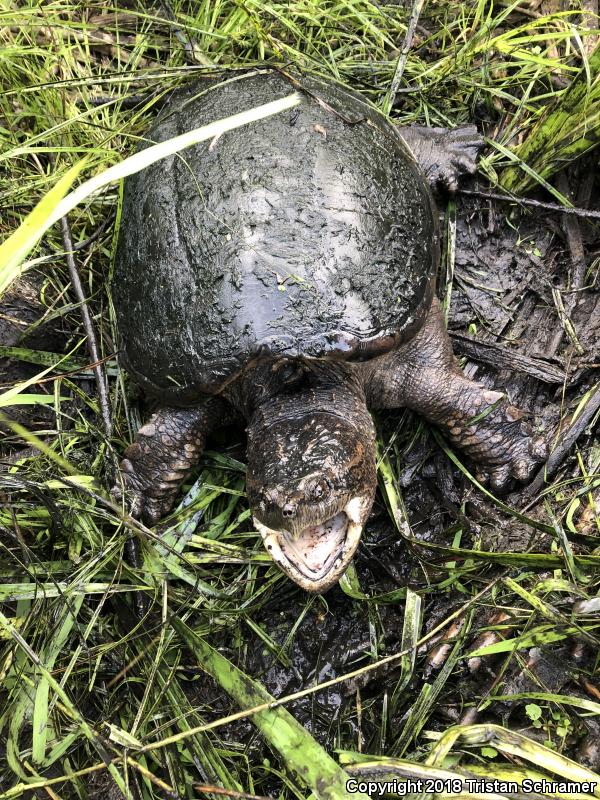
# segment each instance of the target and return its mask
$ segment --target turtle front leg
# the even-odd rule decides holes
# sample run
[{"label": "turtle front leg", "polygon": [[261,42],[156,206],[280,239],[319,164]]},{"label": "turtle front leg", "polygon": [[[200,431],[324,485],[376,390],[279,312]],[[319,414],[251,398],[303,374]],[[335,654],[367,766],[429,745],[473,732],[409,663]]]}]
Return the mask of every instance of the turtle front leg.
[{"label": "turtle front leg", "polygon": [[171,510],[182,482],[197,463],[203,451],[208,434],[215,428],[224,423],[228,414],[227,404],[219,398],[210,398],[197,407],[187,408],[164,407],[158,410],[139,430],[135,440],[125,451],[121,466],[121,478],[112,489],[112,495],[119,499],[128,494],[132,500],[131,513],[151,526]]},{"label": "turtle front leg", "polygon": [[535,438],[523,412],[512,405],[505,394],[486,389],[465,377],[456,364],[437,299],[435,299],[423,327],[414,339],[389,354],[378,359],[369,386],[370,406],[376,408],[409,407],[443,429],[451,442],[476,462],[480,469],[489,475],[491,487],[496,490],[505,490],[511,478],[525,482],[547,454],[547,446],[543,438]]},{"label": "turtle front leg", "polygon": [[484,144],[483,138],[473,125],[453,129],[439,128],[432,128],[416,125],[409,125],[398,130],[426,175],[432,188],[445,190],[453,194],[456,190],[461,177],[471,175],[476,172],[478,155]]}]

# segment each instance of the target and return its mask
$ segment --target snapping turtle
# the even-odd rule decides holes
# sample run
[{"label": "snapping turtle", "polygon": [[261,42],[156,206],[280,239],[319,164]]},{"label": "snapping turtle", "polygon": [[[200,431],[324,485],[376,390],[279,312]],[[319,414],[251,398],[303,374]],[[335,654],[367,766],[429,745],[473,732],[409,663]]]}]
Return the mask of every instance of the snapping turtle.
[{"label": "snapping turtle", "polygon": [[237,129],[157,163],[126,180],[113,290],[125,366],[138,384],[161,404],[125,452],[117,496],[125,489],[134,494],[133,512],[153,524],[172,507],[181,483],[200,457],[210,430],[238,419],[248,424],[247,490],[256,526],[270,555],[291,578],[309,591],[323,591],[337,581],[351,560],[373,502],[376,487],[375,432],[369,409],[410,407],[437,425],[489,475],[493,487],[502,488],[512,477],[525,480],[544,454],[543,444],[533,439],[522,414],[499,392],[486,390],[464,377],[455,362],[432,283],[438,264],[437,216],[429,184],[455,186],[460,173],[474,170],[479,140],[473,127],[454,131],[408,127],[401,132],[359,95],[318,77],[297,79],[269,70],[238,74],[218,84],[196,85],[176,97],[146,138],[152,143],[284,96],[300,87],[301,101],[295,108]]}]

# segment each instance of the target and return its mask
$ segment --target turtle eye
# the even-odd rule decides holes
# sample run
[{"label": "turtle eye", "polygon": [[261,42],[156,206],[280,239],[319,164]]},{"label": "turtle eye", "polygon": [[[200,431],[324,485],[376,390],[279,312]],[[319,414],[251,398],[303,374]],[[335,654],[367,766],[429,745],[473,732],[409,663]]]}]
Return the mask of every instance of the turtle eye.
[{"label": "turtle eye", "polygon": [[312,497],[317,500],[321,500],[327,496],[330,492],[332,488],[332,485],[328,478],[323,477],[316,482],[313,487],[311,493]]}]

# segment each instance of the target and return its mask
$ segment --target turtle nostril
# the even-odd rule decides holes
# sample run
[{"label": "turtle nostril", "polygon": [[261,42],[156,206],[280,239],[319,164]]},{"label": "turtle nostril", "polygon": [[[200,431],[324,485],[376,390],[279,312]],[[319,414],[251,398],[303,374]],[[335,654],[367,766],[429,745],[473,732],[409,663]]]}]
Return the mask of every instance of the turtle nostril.
[{"label": "turtle nostril", "polygon": [[282,511],[282,515],[287,518],[293,517],[296,512],[296,504],[289,502],[283,506]]}]

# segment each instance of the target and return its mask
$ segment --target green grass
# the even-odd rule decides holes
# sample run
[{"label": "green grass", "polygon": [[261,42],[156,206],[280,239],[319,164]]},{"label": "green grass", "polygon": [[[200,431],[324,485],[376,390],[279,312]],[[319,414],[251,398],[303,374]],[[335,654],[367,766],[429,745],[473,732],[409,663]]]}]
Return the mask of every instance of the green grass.
[{"label": "green grass", "polygon": [[[123,515],[106,491],[111,471],[140,423],[140,409],[113,355],[116,341],[108,281],[119,209],[119,184],[111,183],[73,207],[69,215],[81,279],[90,307],[110,388],[111,436],[103,430],[76,296],[72,292],[58,224],[31,250],[69,183],[97,179],[132,154],[162,96],[198,72],[266,61],[295,64],[348,83],[384,109],[401,54],[411,8],[356,0],[272,2],[173,2],[172,15],[160,5],[57,2],[0,4],[0,239],[10,242],[0,253],[0,287],[15,290],[20,269],[35,277],[46,322],[64,329],[64,353],[24,344],[0,352],[37,366],[35,379],[0,388],[0,410],[39,403],[48,413],[27,425],[4,421],[4,445],[25,444],[34,448],[0,474],[0,798],[22,797],[29,786],[40,797],[108,797],[109,778],[127,798],[219,797],[202,784],[245,794],[288,798],[335,797],[340,775],[456,777],[463,771],[522,780],[537,771],[571,780],[588,774],[571,759],[588,718],[600,713],[597,683],[598,615],[588,603],[598,594],[600,453],[596,442],[577,451],[578,470],[559,474],[526,511],[492,498],[441,440],[431,446],[444,448],[485,510],[484,520],[463,500],[442,541],[423,542],[414,534],[398,480],[407,454],[428,432],[408,413],[380,429],[380,522],[404,542],[410,578],[378,594],[352,569],[341,582],[344,598],[306,598],[271,564],[252,525],[244,493],[244,464],[233,440],[208,453],[160,535]],[[560,200],[555,173],[580,151],[573,132],[597,136],[597,28],[585,28],[574,5],[545,16],[519,4],[430,2],[423,8],[390,115],[396,122],[453,125],[484,119],[488,140],[479,175],[516,193],[547,185]],[[493,727],[506,711],[502,677],[527,668],[531,646],[548,651],[573,640],[588,648],[588,657],[560,690],[550,690],[539,677],[518,696],[508,727],[527,727],[535,742]],[[297,642],[306,634],[315,638],[314,676],[297,691],[265,692],[262,675],[246,676],[256,655],[290,677]],[[335,614],[345,614],[369,632],[360,653],[324,671],[315,643],[322,628],[335,635]],[[524,552],[485,549],[476,530],[495,526],[545,535],[544,546]],[[494,669],[473,695],[463,690],[464,664],[477,656]],[[454,205],[449,208],[442,294],[452,298]],[[451,710],[478,711],[485,724],[452,726]],[[130,537],[141,543],[142,565],[134,569],[123,556]],[[140,624],[132,607],[136,590],[150,599],[150,615]],[[447,648],[445,665],[426,675],[430,648]],[[301,708],[312,726],[303,732],[282,707]],[[578,389],[566,398],[571,411],[588,396]],[[338,708],[328,694],[354,687]],[[33,230],[18,227],[33,211]],[[490,628],[497,634],[493,641],[478,638]]]}]

